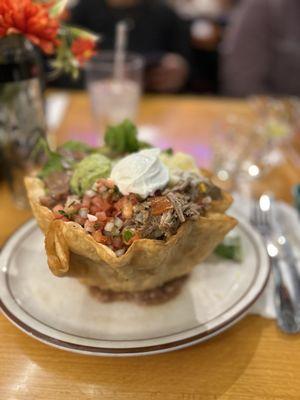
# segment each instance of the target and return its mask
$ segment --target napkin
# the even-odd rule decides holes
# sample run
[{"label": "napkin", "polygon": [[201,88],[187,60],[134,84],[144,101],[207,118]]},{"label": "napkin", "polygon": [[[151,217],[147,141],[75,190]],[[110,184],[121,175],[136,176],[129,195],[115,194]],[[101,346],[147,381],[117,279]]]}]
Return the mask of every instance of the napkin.
[{"label": "napkin", "polygon": [[[278,219],[283,228],[288,239],[294,251],[296,257],[298,270],[300,275],[300,220],[297,211],[286,203],[278,202],[277,205],[277,213]],[[268,283],[263,293],[249,311],[250,314],[255,314],[267,318],[275,319],[276,318],[274,302],[274,284],[272,272]],[[249,221],[250,217],[252,201],[243,197],[238,194],[234,194],[234,205],[232,206],[232,210],[235,214],[239,214]]]}]

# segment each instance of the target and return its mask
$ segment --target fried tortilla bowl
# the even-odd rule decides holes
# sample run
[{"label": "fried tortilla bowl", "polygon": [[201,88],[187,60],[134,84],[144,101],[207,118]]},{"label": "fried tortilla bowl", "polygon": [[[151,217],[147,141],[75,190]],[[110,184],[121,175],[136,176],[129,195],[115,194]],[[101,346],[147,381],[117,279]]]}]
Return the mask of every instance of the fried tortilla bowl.
[{"label": "fried tortilla bowl", "polygon": [[189,274],[196,265],[207,257],[237,223],[235,219],[224,214],[225,210],[230,206],[232,199],[229,194],[223,192],[223,199],[213,202],[211,210],[205,217],[200,217],[195,221],[188,220],[178,229],[177,233],[166,240],[140,239],[135,241],[128,249],[125,254],[119,257],[108,247],[95,241],[80,225],[74,222],[66,222],[54,219],[51,210],[40,204],[39,198],[44,195],[44,184],[39,178],[26,177],[25,182],[29,200],[35,217],[40,227],[45,234],[45,245],[49,267],[53,274],[60,277],[66,276],[75,277],[88,286],[98,287],[102,290],[109,290],[117,292],[139,292],[160,287],[170,281]]}]

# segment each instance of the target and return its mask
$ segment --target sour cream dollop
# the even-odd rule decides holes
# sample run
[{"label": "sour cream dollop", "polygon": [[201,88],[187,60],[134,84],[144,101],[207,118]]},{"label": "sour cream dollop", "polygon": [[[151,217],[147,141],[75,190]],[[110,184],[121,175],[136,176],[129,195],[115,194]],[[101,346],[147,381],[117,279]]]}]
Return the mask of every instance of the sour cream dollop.
[{"label": "sour cream dollop", "polygon": [[159,157],[160,153],[160,149],[155,148],[151,149],[143,150],[125,157],[114,166],[111,173],[111,178],[116,184],[123,195],[127,195],[130,193],[134,193],[144,198],[153,194],[156,190],[163,189],[168,184],[169,178],[169,172],[167,167],[163,165],[163,164]]}]

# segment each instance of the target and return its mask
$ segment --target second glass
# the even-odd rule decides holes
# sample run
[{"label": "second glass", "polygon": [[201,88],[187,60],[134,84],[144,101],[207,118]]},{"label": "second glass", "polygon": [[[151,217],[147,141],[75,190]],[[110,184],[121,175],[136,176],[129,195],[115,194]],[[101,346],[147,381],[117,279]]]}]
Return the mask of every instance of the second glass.
[{"label": "second glass", "polygon": [[134,121],[137,114],[142,88],[143,68],[143,59],[138,55],[130,53],[126,55],[122,77],[122,79],[115,79],[114,68],[115,70],[114,59],[114,53],[103,51],[92,59],[86,66],[85,70],[87,87],[90,97],[93,113],[99,130],[102,135],[107,125],[120,123],[127,118]]}]

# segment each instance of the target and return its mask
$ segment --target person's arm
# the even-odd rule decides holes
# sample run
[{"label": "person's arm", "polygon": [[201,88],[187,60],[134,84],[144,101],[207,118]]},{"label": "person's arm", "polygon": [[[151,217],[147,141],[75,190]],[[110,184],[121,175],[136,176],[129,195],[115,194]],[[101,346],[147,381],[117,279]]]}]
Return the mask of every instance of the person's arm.
[{"label": "person's arm", "polygon": [[225,34],[224,40],[221,46],[221,84],[223,93],[227,95],[238,96],[245,96],[255,94],[260,94],[268,92],[268,78],[269,72],[272,67],[271,62],[271,48],[272,36],[271,17],[268,4],[268,0],[244,0],[237,8],[233,14]]}]

